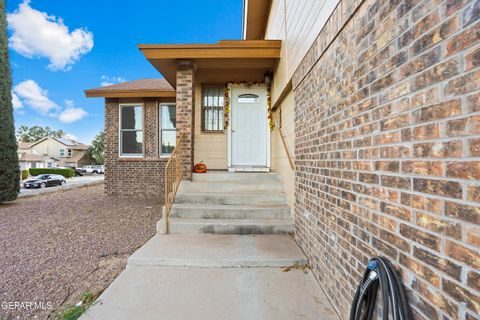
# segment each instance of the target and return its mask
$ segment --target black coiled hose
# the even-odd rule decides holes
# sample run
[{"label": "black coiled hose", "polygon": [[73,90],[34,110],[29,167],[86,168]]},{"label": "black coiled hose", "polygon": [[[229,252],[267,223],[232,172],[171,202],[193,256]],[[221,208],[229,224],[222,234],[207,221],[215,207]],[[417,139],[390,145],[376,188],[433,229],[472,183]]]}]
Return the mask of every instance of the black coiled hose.
[{"label": "black coiled hose", "polygon": [[392,320],[409,320],[413,319],[403,284],[401,282],[391,263],[385,257],[375,257],[370,260],[361,282],[356,291],[352,305],[350,315],[350,320],[371,320],[375,307],[378,288],[380,285],[382,297],[382,320],[388,320],[391,307]]}]

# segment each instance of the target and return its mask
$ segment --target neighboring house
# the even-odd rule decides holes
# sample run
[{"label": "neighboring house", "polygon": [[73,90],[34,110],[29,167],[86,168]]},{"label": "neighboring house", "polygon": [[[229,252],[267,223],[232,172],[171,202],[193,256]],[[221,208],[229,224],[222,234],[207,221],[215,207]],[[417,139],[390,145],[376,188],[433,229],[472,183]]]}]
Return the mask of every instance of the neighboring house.
[{"label": "neighboring house", "polygon": [[31,148],[32,143],[18,142],[18,156],[19,160],[20,170],[26,170],[32,168],[49,168],[58,166],[58,160],[54,158],[49,157],[48,155],[44,155],[39,153]]},{"label": "neighboring house", "polygon": [[[479,27],[478,1],[424,1],[338,0],[327,1],[275,0],[244,1],[243,40],[219,42],[215,44],[161,44],[139,45],[140,51],[165,79],[145,79],[85,91],[87,97],[105,97],[106,193],[116,195],[163,196],[164,167],[178,137],[185,134],[183,147],[188,179],[194,163],[202,161],[211,169],[237,171],[276,171],[282,174],[290,205],[294,209],[295,237],[309,259],[312,270],[341,316],[347,318],[355,287],[369,256],[387,255],[399,269],[410,294],[410,301],[417,319],[475,318],[480,311],[480,241],[480,133],[478,126],[480,108]],[[289,153],[295,163],[290,164]]]},{"label": "neighboring house", "polygon": [[26,170],[32,168],[48,168],[57,167],[59,162],[55,159],[51,158],[47,156],[36,154],[22,152],[18,154],[19,160],[20,170]]},{"label": "neighboring house", "polygon": [[18,143],[17,141],[18,149],[18,153],[31,153],[31,151],[30,147],[32,143],[30,142],[23,142],[19,141]]},{"label": "neighboring house", "polygon": [[88,145],[83,144],[74,140],[65,138],[46,137],[30,145],[31,154],[35,154],[47,156],[53,159],[57,159],[58,166],[65,166],[80,167],[88,164],[92,164],[92,161],[88,158],[86,154],[88,147]]}]

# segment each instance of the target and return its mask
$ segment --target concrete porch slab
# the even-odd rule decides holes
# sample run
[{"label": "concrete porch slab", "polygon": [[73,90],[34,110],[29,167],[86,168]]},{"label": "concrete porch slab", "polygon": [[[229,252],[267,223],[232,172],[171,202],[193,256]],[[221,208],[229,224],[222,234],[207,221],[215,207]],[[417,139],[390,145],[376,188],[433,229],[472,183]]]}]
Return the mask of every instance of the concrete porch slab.
[{"label": "concrete porch slab", "polygon": [[307,264],[307,259],[290,235],[248,235],[244,236],[232,235],[157,235],[128,258],[128,265],[143,266],[184,267],[276,267],[291,266],[297,264]]},{"label": "concrete porch slab", "polygon": [[298,270],[283,272],[281,268],[180,268],[158,267],[135,267],[129,266],[99,298],[95,304],[79,319],[84,320],[119,320],[126,319],[159,320],[163,319],[174,320],[209,319],[236,320],[269,319],[282,320],[311,319],[338,320],[336,314],[311,273]]}]

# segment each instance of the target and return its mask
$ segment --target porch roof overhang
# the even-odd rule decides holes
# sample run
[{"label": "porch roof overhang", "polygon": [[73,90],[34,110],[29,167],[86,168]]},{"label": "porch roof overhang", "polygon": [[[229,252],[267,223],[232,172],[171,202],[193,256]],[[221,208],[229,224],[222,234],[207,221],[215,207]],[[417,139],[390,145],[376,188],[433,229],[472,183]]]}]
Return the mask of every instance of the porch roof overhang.
[{"label": "porch roof overhang", "polygon": [[176,87],[176,73],[179,60],[191,60],[196,69],[211,69],[246,68],[259,68],[270,69],[274,67],[280,57],[281,44],[281,40],[224,40],[214,44],[142,44],[138,46],[140,50],[151,64],[163,75],[170,85]]}]

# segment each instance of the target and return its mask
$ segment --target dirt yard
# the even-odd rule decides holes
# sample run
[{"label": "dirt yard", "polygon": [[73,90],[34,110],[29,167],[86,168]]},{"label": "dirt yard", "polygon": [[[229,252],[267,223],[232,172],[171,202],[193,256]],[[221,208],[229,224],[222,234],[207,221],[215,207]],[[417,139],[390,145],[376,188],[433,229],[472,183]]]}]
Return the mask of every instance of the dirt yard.
[{"label": "dirt yard", "polygon": [[21,199],[12,204],[0,205],[0,319],[43,319],[53,316],[58,310],[67,305],[76,303],[84,292],[96,293],[106,288],[125,267],[127,257],[155,234],[155,223],[160,217],[160,203],[155,200],[110,197],[103,194],[103,184],[78,189]]}]

